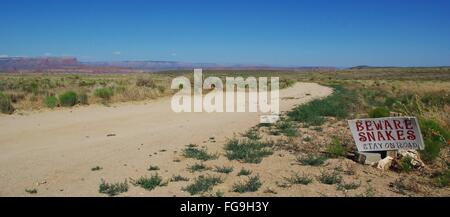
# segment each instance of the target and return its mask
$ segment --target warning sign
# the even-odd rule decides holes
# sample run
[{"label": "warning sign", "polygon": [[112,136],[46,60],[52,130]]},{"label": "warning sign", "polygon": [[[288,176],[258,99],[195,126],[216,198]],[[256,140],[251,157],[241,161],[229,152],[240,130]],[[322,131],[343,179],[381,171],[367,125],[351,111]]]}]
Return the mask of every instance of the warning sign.
[{"label": "warning sign", "polygon": [[352,134],[357,146],[358,150],[362,152],[379,151],[406,149],[417,149],[424,150],[424,143],[416,117],[390,117],[389,118],[363,119],[350,120],[348,121]]}]

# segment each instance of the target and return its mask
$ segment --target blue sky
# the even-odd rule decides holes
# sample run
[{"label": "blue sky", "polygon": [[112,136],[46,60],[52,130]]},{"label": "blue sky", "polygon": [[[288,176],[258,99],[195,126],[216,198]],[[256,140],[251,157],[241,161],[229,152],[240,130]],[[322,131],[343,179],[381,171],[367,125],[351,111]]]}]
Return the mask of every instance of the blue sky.
[{"label": "blue sky", "polygon": [[365,0],[255,1],[248,0],[170,1],[155,1],[133,0],[123,1],[89,0],[66,1],[46,0],[2,0],[0,7],[0,56],[74,56],[84,61],[123,60],[168,60],[192,62],[256,64],[287,66],[352,66],[356,65],[393,66],[427,66],[450,65],[450,0]]}]

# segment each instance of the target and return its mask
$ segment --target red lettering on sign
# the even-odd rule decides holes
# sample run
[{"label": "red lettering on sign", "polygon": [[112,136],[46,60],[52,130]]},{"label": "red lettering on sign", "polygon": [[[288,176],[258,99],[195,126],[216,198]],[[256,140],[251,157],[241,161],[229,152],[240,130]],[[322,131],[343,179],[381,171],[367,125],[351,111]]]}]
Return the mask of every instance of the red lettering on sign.
[{"label": "red lettering on sign", "polygon": [[392,131],[386,131],[386,134],[387,140],[395,140],[395,139],[392,135]]},{"label": "red lettering on sign", "polygon": [[410,130],[408,131],[407,132],[407,136],[408,134],[407,138],[410,140],[416,140],[416,136],[414,132],[415,131]]},{"label": "red lettering on sign", "polygon": [[402,125],[401,127],[401,122],[399,120],[395,120],[393,121],[396,129],[403,129]]},{"label": "red lettering on sign", "polygon": [[357,131],[363,131],[364,129],[362,122],[358,121],[356,123],[356,127]]},{"label": "red lettering on sign", "polygon": [[367,139],[364,132],[360,132],[362,133],[359,133],[359,141],[364,142],[368,141],[367,140]]},{"label": "red lettering on sign", "polygon": [[368,131],[372,131],[373,130],[372,126],[372,122],[368,121],[365,122],[367,132]]},{"label": "red lettering on sign", "polygon": [[413,129],[412,122],[411,120],[406,119],[405,122],[405,128],[411,130]]},{"label": "red lettering on sign", "polygon": [[398,131],[397,132],[397,136],[398,140],[405,140],[404,133],[405,132],[400,130]]}]

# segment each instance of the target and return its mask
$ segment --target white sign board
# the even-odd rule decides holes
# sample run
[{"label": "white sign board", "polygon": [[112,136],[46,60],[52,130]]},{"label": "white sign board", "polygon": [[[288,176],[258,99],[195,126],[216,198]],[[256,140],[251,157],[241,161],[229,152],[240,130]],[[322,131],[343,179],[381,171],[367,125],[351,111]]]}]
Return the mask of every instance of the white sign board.
[{"label": "white sign board", "polygon": [[417,149],[424,150],[424,144],[419,125],[417,119],[414,117],[390,117],[388,118],[364,119],[349,120],[348,121],[352,135],[356,143],[358,151],[364,152],[377,151],[383,151],[405,149]]}]

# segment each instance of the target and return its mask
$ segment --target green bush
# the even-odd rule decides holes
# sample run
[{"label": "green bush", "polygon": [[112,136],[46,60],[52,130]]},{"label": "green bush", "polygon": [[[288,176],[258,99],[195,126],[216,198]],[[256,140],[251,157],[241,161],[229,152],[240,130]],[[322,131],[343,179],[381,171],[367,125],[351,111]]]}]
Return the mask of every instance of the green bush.
[{"label": "green bush", "polygon": [[128,190],[128,184],[126,180],[122,183],[121,182],[115,183],[106,183],[102,178],[99,188],[99,193],[107,194],[107,195],[111,196],[115,196],[121,193],[129,191]]},{"label": "green bush", "polygon": [[264,157],[270,156],[273,152],[268,148],[272,146],[272,143],[252,140],[244,139],[240,141],[237,139],[231,139],[225,146],[226,153],[226,157],[230,160],[237,160],[246,163],[260,163]]},{"label": "green bush", "polygon": [[384,107],[378,107],[374,109],[369,112],[369,117],[372,118],[378,118],[389,117],[390,115],[390,110],[388,108]]},{"label": "green bush", "polygon": [[213,189],[213,187],[223,182],[222,178],[215,176],[199,176],[199,177],[195,179],[193,183],[182,189],[183,190],[188,192],[192,195],[196,195],[199,194],[204,193]]},{"label": "green bush", "polygon": [[76,105],[77,101],[77,94],[75,92],[71,91],[67,91],[60,95],[59,94],[59,99],[61,106],[70,107]]},{"label": "green bush", "polygon": [[326,151],[329,157],[338,158],[336,157],[341,157],[346,155],[346,149],[341,143],[338,139],[334,138],[333,138],[332,142],[329,146],[328,144]]},{"label": "green bush", "polygon": [[438,123],[432,120],[420,119],[419,122],[425,145],[425,149],[420,151],[421,157],[424,161],[430,162],[438,157],[441,149],[447,145],[447,141],[450,139],[450,135],[449,131],[440,126]]},{"label": "green bush", "polygon": [[399,164],[398,166],[399,170],[407,173],[411,172],[413,169],[414,168],[411,162],[413,159],[413,158],[409,156],[407,156],[403,157],[399,162]]},{"label": "green bush", "polygon": [[316,166],[320,166],[324,164],[328,157],[319,155],[318,156],[314,155],[307,155],[309,156],[297,158],[297,162],[298,162],[302,165]]},{"label": "green bush", "polygon": [[14,111],[15,110],[11,102],[11,101],[10,97],[6,95],[1,92],[0,93],[0,109],[1,113],[10,114],[12,114]]},{"label": "green bush", "polygon": [[350,107],[356,99],[356,94],[352,91],[347,90],[340,86],[334,86],[335,89],[334,94],[324,99],[314,100],[307,104],[298,106],[292,111],[287,114],[292,120],[302,122],[310,125],[317,126],[322,125],[325,121],[324,117],[328,116],[342,119],[347,117],[349,113]]},{"label": "green bush", "polygon": [[113,95],[114,94],[112,89],[110,88],[99,88],[95,90],[95,95],[98,97],[102,98],[104,100],[109,100]]},{"label": "green bush", "polygon": [[442,188],[449,187],[450,185],[450,170],[444,170],[446,171],[439,172],[433,175],[433,181],[436,187]]},{"label": "green bush", "polygon": [[339,173],[338,171],[329,172],[323,171],[322,171],[320,176],[318,178],[320,182],[324,184],[331,185],[341,183],[342,179],[342,177]]},{"label": "green bush", "polygon": [[187,147],[187,148],[183,150],[183,156],[187,158],[191,158],[204,161],[213,160],[218,158],[218,156],[214,154],[209,154],[206,148],[202,149],[201,149],[194,147]]},{"label": "green bush", "polygon": [[151,176],[150,178],[146,177],[141,177],[133,183],[135,186],[139,186],[149,191],[150,191],[156,188],[156,187],[167,186],[168,182],[163,182],[163,178],[156,173],[152,175]]},{"label": "green bush", "polygon": [[243,193],[250,192],[255,192],[262,186],[262,182],[260,180],[259,176],[253,176],[255,177],[250,177],[247,182],[241,183],[237,183],[233,185],[233,192]]},{"label": "green bush", "polygon": [[48,96],[44,99],[45,105],[49,108],[55,108],[58,104],[58,99],[54,96]]}]

